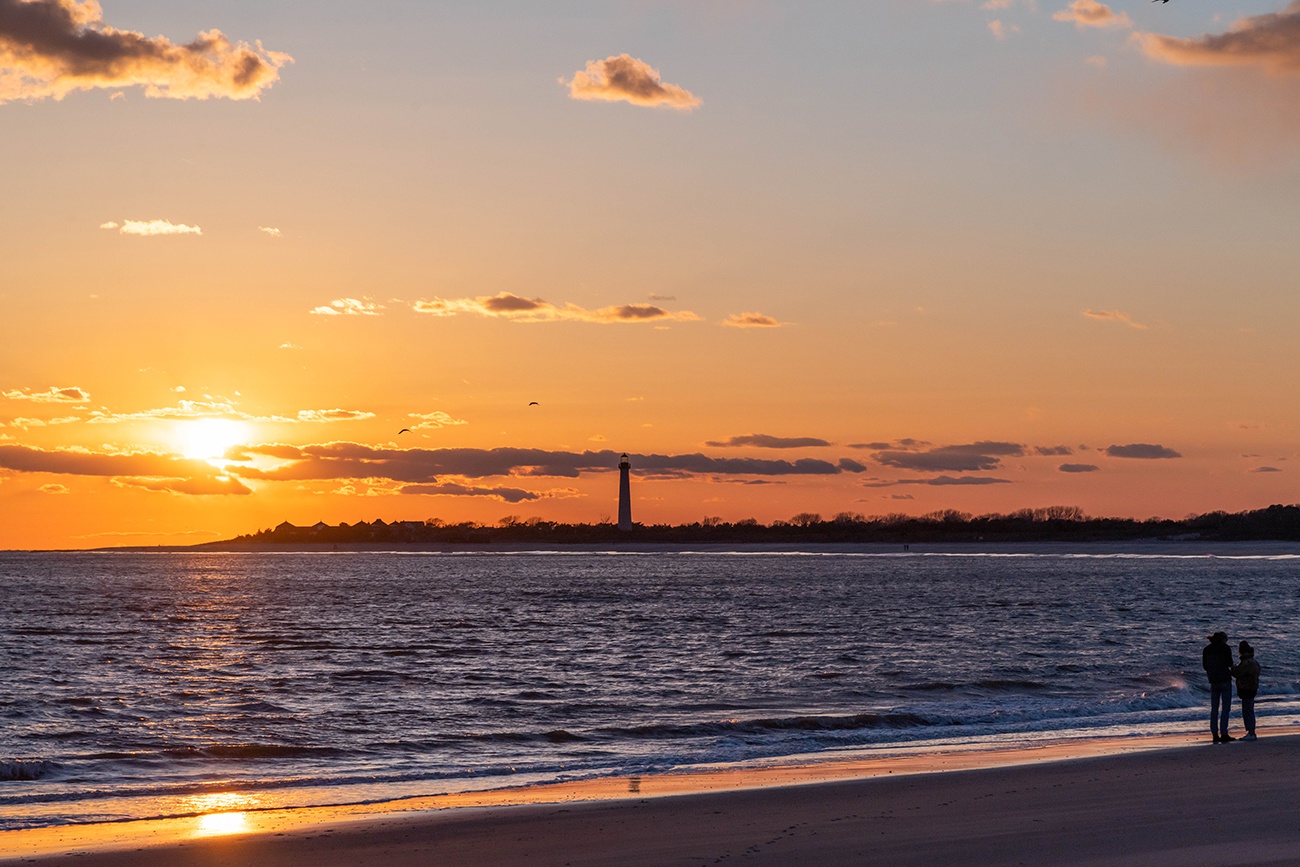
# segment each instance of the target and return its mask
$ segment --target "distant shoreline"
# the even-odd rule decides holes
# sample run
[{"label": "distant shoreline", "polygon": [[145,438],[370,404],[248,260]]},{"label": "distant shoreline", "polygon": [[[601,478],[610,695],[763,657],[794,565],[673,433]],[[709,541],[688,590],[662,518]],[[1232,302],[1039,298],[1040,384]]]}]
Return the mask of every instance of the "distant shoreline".
[{"label": "distant shoreline", "polygon": [[612,553],[791,554],[843,554],[915,556],[936,555],[1041,555],[1228,556],[1300,556],[1300,542],[1279,540],[1235,541],[1142,539],[1119,541],[1065,541],[889,543],[817,542],[652,542],[638,541],[551,543],[523,542],[424,542],[280,543],[223,541],[191,545],[117,546],[81,549],[5,549],[1,553],[53,554],[94,553],[332,554],[367,553],[422,554],[527,553]]}]

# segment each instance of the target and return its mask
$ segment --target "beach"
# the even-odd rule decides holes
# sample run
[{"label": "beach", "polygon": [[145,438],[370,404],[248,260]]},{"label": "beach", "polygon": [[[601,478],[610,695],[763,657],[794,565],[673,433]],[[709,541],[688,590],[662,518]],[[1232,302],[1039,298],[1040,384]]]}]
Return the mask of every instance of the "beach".
[{"label": "beach", "polygon": [[203,817],[0,833],[3,862],[112,867],[119,865],[366,865],[567,865],[852,864],[1255,865],[1300,863],[1300,735],[1293,733],[1220,746],[1190,735],[1059,743],[1013,749],[947,751],[910,756],[733,769],[585,782],[348,808],[270,811],[260,816]]}]

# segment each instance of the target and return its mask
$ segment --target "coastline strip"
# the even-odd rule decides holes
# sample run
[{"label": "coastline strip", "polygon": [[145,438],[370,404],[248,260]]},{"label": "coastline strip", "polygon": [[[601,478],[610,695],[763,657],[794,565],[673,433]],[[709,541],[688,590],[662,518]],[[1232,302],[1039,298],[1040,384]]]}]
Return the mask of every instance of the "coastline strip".
[{"label": "coastline strip", "polygon": [[900,755],[862,755],[830,762],[816,757],[763,767],[727,767],[418,798],[355,806],[284,809],[173,819],[0,832],[0,862],[101,867],[227,863],[353,865],[381,857],[387,867],[421,864],[703,864],[746,853],[748,863],[853,863],[868,856],[873,863],[1042,863],[1102,865],[1291,863],[1300,845],[1300,735],[1293,729],[1274,729],[1258,742],[1211,746],[1207,737],[1187,735],[1072,740],[1006,748],[946,748]]}]

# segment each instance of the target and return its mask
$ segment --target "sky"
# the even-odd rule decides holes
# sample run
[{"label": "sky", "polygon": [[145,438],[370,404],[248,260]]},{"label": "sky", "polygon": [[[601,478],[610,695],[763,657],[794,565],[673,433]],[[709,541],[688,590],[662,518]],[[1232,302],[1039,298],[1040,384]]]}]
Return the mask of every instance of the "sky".
[{"label": "sky", "polygon": [[1070,504],[1093,516],[1166,517],[1289,503],[1299,450],[1300,306],[1300,1],[1099,0],[674,0],[550,2],[0,0],[0,549],[75,548],[208,542],[288,522],[610,520],[616,513],[618,455],[632,456],[634,520],[644,523],[963,511],[978,514]]}]

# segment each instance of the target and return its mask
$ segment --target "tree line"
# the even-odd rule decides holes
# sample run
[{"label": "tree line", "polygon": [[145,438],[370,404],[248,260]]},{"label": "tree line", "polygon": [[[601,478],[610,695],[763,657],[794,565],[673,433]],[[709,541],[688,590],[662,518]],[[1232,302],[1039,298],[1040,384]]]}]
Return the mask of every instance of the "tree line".
[{"label": "tree line", "polygon": [[510,515],[490,525],[471,522],[451,523],[436,518],[420,521],[342,523],[337,525],[296,526],[288,522],[228,541],[258,544],[437,543],[532,543],[571,544],[625,541],[680,543],[918,543],[929,542],[956,543],[985,542],[1177,540],[1233,541],[1263,540],[1300,541],[1300,505],[1273,505],[1263,509],[1233,513],[1218,511],[1177,519],[1091,518],[1076,506],[1057,506],[978,516],[956,510],[941,510],[918,516],[899,514],[871,516],[845,511],[827,518],[809,511],[765,525],[752,518],[732,522],[709,516],[693,523],[636,525],[631,531],[620,531],[614,523],[562,523]]}]

